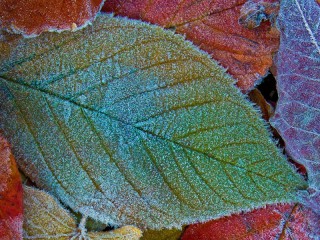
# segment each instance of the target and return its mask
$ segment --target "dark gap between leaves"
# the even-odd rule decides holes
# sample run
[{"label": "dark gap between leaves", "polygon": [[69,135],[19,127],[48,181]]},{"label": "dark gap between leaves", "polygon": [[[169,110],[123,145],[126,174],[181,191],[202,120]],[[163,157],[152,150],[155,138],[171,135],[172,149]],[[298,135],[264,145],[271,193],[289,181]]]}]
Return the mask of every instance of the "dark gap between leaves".
[{"label": "dark gap between leaves", "polygon": [[[275,108],[278,100],[278,94],[276,86],[276,80],[273,74],[269,73],[261,82],[257,87],[257,88],[262,94],[267,102],[270,104]],[[278,145],[282,150],[283,148],[283,153],[287,155],[288,157],[289,162],[295,166],[297,170],[305,179],[306,181],[308,178],[306,168],[302,165],[291,159],[289,155],[286,154],[285,147],[285,143],[276,129],[275,129],[269,124],[273,134],[273,138],[277,141]]]},{"label": "dark gap between leaves", "polygon": [[257,87],[257,88],[262,94],[267,101],[268,102],[272,104],[272,102],[276,103],[278,99],[278,95],[276,87],[276,80],[272,73],[269,73],[262,81]]}]

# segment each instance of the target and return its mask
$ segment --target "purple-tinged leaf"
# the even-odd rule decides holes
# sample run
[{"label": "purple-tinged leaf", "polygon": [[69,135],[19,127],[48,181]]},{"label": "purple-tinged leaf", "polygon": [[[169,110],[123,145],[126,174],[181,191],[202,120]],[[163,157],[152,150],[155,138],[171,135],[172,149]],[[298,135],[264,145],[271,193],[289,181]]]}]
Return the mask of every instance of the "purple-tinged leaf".
[{"label": "purple-tinged leaf", "polygon": [[315,204],[317,196],[319,196],[320,176],[320,46],[320,30],[319,26],[320,22],[320,7],[315,0],[285,0],[281,2],[281,8],[279,16],[279,24],[281,32],[281,40],[279,52],[277,56],[278,80],[279,101],[274,118],[271,120],[272,124],[279,132],[285,141],[287,153],[294,159],[305,166],[307,168],[312,199],[310,199],[316,207],[316,211],[320,212],[319,202]]}]

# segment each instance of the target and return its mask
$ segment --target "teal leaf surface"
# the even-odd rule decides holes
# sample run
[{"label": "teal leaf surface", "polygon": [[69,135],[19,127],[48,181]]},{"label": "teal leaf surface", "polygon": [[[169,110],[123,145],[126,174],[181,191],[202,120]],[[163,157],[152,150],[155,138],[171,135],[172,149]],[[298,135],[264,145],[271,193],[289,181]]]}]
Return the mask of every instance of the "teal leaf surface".
[{"label": "teal leaf surface", "polygon": [[75,210],[100,221],[120,225],[130,224],[152,229],[179,227],[183,224],[202,221],[261,206],[269,203],[294,201],[296,189],[305,188],[305,182],[294,171],[274,144],[258,113],[233,84],[234,80],[214,61],[206,54],[198,50],[189,42],[169,31],[137,21],[100,15],[92,27],[73,33],[46,33],[34,39],[25,39],[10,35],[2,35],[0,65],[0,126],[13,144],[14,150],[19,166],[40,187],[45,189]]}]

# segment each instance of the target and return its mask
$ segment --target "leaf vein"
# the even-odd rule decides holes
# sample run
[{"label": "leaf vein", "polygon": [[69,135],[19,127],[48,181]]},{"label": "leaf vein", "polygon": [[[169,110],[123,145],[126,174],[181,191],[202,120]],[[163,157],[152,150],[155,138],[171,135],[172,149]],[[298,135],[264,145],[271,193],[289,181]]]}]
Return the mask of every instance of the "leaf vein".
[{"label": "leaf vein", "polygon": [[[234,163],[226,161],[222,159],[217,156],[212,155],[208,153],[203,152],[193,147],[184,145],[175,141],[163,137],[155,134],[154,133],[126,122],[113,116],[94,108],[80,104],[76,102],[64,97],[60,95],[58,95],[53,92],[49,92],[42,89],[38,89],[28,84],[19,82],[6,78],[2,78],[14,84],[17,84],[33,90],[41,92],[48,95],[56,97],[62,100],[67,101],[71,104],[73,104],[81,108],[87,109],[87,110],[99,113],[104,115],[109,118],[113,120],[121,123],[125,125],[133,127],[140,131],[144,133],[147,133],[151,135],[161,139],[165,141],[172,142],[182,147],[204,155],[214,160],[222,163],[226,163],[251,172],[261,177],[268,177],[263,175],[258,172],[248,170],[245,168],[241,166],[239,166]],[[281,185],[286,186],[281,182],[277,181],[274,179],[269,179]]]},{"label": "leaf vein", "polygon": [[197,134],[211,130],[214,130],[227,127],[240,125],[243,124],[249,124],[246,122],[228,122],[230,123],[225,123],[221,125],[218,125],[206,127],[201,127],[188,132],[182,135],[176,137],[172,140],[178,140],[186,138],[192,135]]},{"label": "leaf vein", "polygon": [[45,155],[43,151],[40,143],[37,139],[35,134],[32,128],[31,129],[31,125],[25,117],[21,109],[21,107],[18,103],[18,102],[15,98],[15,96],[13,96],[13,102],[19,111],[24,121],[27,128],[34,140],[37,148],[38,148],[40,155],[41,153],[42,159],[43,161],[48,168],[50,172],[56,181],[68,195],[74,198],[72,194],[68,191],[67,187],[65,187],[63,183],[57,176],[54,172],[54,170],[49,162],[48,160],[47,162]]},{"label": "leaf vein", "polygon": [[306,19],[299,3],[298,0],[295,0],[295,2],[299,11],[300,14],[302,18],[306,29],[310,37],[311,41],[314,45],[320,55],[320,49],[316,39],[313,32],[312,31],[309,25],[309,24]]},{"label": "leaf vein", "polygon": [[204,200],[193,185],[190,180],[184,173],[183,169],[177,158],[176,154],[175,153],[172,144],[173,144],[172,142],[169,146],[169,149],[177,166],[179,171],[185,180],[191,188],[203,206],[205,206],[205,202]]},{"label": "leaf vein", "polygon": [[231,183],[241,196],[245,199],[252,200],[257,200],[255,199],[250,197],[243,193],[243,191],[239,189],[238,185],[236,184],[233,178],[226,168],[225,169],[225,165],[224,164],[220,165],[222,166],[222,168],[224,171],[227,177]]},{"label": "leaf vein", "polygon": [[194,170],[197,175],[209,188],[210,189],[216,194],[216,196],[224,202],[234,204],[232,205],[237,205],[239,204],[223,197],[222,196],[208,181],[204,178],[203,177],[199,170],[190,158],[188,152],[183,148],[184,153],[188,160],[191,166]]},{"label": "leaf vein", "polygon": [[70,141],[63,127],[59,121],[58,118],[54,112],[51,105],[50,104],[47,99],[48,98],[44,98],[46,104],[51,114],[53,119],[57,126],[60,130],[65,140],[65,141],[70,147],[75,157],[79,164],[90,180],[95,188],[106,197],[106,199],[112,203],[114,206],[114,202],[108,198],[106,194],[101,187],[95,180],[88,171],[86,167],[84,165],[82,159],[81,159],[73,145]]},{"label": "leaf vein", "polygon": [[[142,68],[136,69],[121,75],[116,77],[112,77],[111,81],[108,82],[108,85],[109,84],[115,81],[131,75],[139,72],[145,70],[162,65],[175,63],[178,62],[182,62],[190,60],[191,59],[185,58],[181,59],[172,59],[160,62],[154,64],[148,65]],[[101,82],[94,84],[85,89],[81,91],[76,93],[69,98],[74,101],[77,98],[85,94],[87,94],[91,91],[95,89],[97,87],[101,86]]]},{"label": "leaf vein", "polygon": [[157,161],[155,157],[152,152],[147,145],[146,141],[144,139],[142,135],[141,141],[144,148],[146,152],[150,158],[152,162],[156,168],[159,174],[162,178],[164,182],[168,187],[168,188],[179,201],[180,204],[183,203],[190,207],[192,209],[198,210],[197,209],[192,205],[178,193],[175,189],[175,187],[170,184],[170,182],[164,174],[162,170],[157,163]]}]

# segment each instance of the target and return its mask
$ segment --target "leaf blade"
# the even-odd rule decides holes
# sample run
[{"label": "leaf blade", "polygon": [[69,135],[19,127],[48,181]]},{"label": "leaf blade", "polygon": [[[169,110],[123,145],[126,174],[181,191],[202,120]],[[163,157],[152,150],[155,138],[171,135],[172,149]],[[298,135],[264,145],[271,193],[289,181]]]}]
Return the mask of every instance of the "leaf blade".
[{"label": "leaf blade", "polygon": [[70,213],[59,205],[56,200],[46,193],[32,187],[24,186],[24,201],[25,213],[24,228],[24,239],[46,239],[50,238],[59,239],[68,239],[74,235],[75,235],[76,223],[73,217],[71,217]]},{"label": "leaf blade", "polygon": [[[0,123],[7,127],[8,134],[16,128],[24,129],[23,134],[14,140],[19,146],[15,153],[22,156],[33,156],[34,169],[20,162],[25,172],[41,174],[41,179],[33,177],[37,184],[53,193],[74,209],[99,220],[119,224],[136,224],[143,228],[156,228],[176,226],[199,219],[196,215],[202,216],[202,220],[211,218],[274,201],[292,201],[296,187],[304,187],[302,180],[293,171],[270,139],[263,122],[251,106],[232,85],[233,81],[217,64],[180,37],[156,27],[138,22],[101,16],[96,23],[96,31],[86,29],[71,36],[47,34],[36,40],[22,40],[17,47],[10,49],[12,53],[0,66],[1,72],[2,101]],[[35,47],[40,53],[36,56],[28,57]],[[38,65],[44,56],[49,62],[44,65]],[[12,68],[14,62],[21,62],[21,58],[28,60]],[[113,75],[104,80],[106,74]],[[72,46],[67,43],[71,37]],[[107,28],[113,31],[100,31]],[[67,57],[60,58],[61,54]]]},{"label": "leaf blade", "polygon": [[284,140],[286,144],[286,150],[293,159],[306,167],[308,174],[308,179],[311,190],[309,202],[319,214],[320,212],[319,201],[320,189],[319,191],[320,181],[319,175],[320,167],[320,153],[319,149],[320,143],[319,121],[320,117],[319,108],[320,110],[319,99],[320,94],[319,87],[319,81],[320,71],[318,67],[320,59],[320,53],[319,44],[320,40],[318,20],[320,16],[320,6],[314,1],[295,1],[283,1],[281,5],[281,9],[279,17],[279,24],[282,30],[280,49],[276,59],[278,71],[278,85],[279,99],[275,114],[271,121],[272,125],[277,129]]}]

